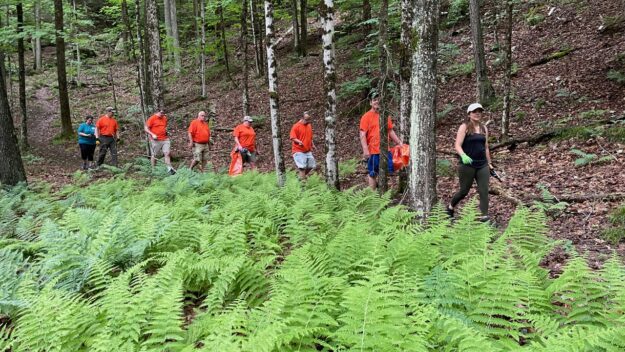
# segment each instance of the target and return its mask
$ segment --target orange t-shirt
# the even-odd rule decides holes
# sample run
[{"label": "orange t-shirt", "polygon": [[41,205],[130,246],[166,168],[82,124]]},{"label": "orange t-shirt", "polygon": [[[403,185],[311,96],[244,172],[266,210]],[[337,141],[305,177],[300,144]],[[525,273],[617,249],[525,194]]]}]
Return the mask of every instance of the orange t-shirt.
[{"label": "orange t-shirt", "polygon": [[191,123],[189,127],[188,131],[191,135],[193,142],[198,143],[204,144],[209,142],[210,138],[210,130],[209,126],[207,122],[196,119],[194,119]]},{"label": "orange t-shirt", "polygon": [[157,138],[156,139],[160,141],[168,139],[167,134],[167,117],[164,115],[160,117],[156,115],[152,115],[147,121],[146,124],[148,128],[152,133],[156,134]]},{"label": "orange t-shirt", "polygon": [[241,124],[236,126],[233,132],[233,135],[238,138],[240,143],[242,147],[247,149],[251,152],[255,152],[255,138],[256,134],[252,126],[246,126],[245,124]]},{"label": "orange t-shirt", "polygon": [[[380,134],[379,117],[379,113],[372,110],[370,110],[363,115],[360,121],[360,130],[366,133],[366,140],[368,148],[370,154],[380,154]],[[393,127],[392,121],[389,116],[388,121],[387,129],[390,131]],[[389,138],[389,147],[390,145],[390,136]]]},{"label": "orange t-shirt", "polygon": [[300,120],[294,124],[290,132],[290,140],[299,139],[303,143],[303,147],[293,141],[292,142],[292,153],[294,154],[300,152],[306,153],[311,151],[312,147],[313,137],[312,125],[309,123],[304,125]]},{"label": "orange t-shirt", "polygon": [[96,128],[98,129],[100,136],[109,136],[111,137],[115,135],[118,129],[117,121],[113,118],[106,115],[101,115],[96,123]]}]

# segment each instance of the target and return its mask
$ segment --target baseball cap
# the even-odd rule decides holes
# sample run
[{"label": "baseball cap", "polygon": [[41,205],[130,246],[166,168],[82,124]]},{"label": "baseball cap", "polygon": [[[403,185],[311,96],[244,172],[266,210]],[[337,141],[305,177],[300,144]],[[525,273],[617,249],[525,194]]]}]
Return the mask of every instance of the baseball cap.
[{"label": "baseball cap", "polygon": [[245,116],[243,119],[243,121],[253,122],[253,118],[250,116]]},{"label": "baseball cap", "polygon": [[484,110],[483,106],[479,103],[473,103],[469,105],[467,109],[467,113],[473,112],[474,111],[478,109]]},{"label": "baseball cap", "polygon": [[105,111],[110,112],[115,112],[115,109],[113,107],[109,106],[107,107],[106,107]]}]

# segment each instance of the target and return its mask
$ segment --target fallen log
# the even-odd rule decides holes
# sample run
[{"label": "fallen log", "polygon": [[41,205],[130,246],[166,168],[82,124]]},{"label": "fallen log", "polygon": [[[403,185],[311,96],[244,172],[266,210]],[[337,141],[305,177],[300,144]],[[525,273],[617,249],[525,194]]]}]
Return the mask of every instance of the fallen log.
[{"label": "fallen log", "polygon": [[[581,203],[589,201],[618,201],[625,200],[625,193],[603,193],[601,194],[572,194],[554,195],[555,199],[560,202],[575,203]],[[536,195],[532,195],[529,200],[525,201],[517,197],[510,191],[497,186],[492,186],[489,190],[489,194],[498,196],[516,205],[530,205],[534,201],[543,201],[543,197]]]}]

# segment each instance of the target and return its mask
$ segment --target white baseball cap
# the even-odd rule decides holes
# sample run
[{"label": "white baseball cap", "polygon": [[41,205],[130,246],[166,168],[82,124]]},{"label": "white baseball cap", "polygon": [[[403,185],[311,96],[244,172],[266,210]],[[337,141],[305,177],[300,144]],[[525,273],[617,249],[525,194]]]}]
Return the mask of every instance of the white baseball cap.
[{"label": "white baseball cap", "polygon": [[253,122],[253,118],[250,116],[244,116],[243,121]]},{"label": "white baseball cap", "polygon": [[479,103],[473,103],[469,105],[467,109],[467,113],[473,112],[474,111],[478,109],[484,110],[483,106]]}]

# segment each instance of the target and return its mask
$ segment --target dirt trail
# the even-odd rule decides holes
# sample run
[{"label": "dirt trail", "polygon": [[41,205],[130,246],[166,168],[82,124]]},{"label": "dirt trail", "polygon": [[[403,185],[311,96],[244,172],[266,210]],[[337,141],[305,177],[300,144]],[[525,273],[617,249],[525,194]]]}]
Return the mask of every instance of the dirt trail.
[{"label": "dirt trail", "polygon": [[60,131],[59,125],[60,121],[56,100],[49,88],[44,86],[34,92],[34,104],[29,104],[29,140],[31,148],[31,154],[36,157],[33,161],[25,165],[29,180],[46,181],[55,184],[65,184],[70,180],[72,173],[78,169],[79,161],[79,154],[77,145],[69,142],[54,142],[55,131]]}]

